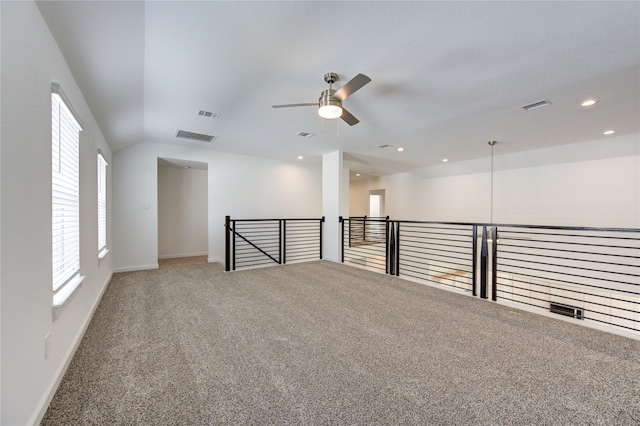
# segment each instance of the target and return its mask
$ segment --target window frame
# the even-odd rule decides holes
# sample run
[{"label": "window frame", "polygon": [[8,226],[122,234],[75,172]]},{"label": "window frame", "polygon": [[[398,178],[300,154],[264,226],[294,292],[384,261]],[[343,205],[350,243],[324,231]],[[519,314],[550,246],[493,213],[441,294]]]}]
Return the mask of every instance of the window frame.
[{"label": "window frame", "polygon": [[107,216],[107,206],[108,194],[107,177],[108,163],[102,152],[98,149],[97,158],[97,213],[98,235],[98,258],[101,259],[108,253],[107,230],[108,225]]},{"label": "window frame", "polygon": [[[51,94],[51,200],[52,204],[51,211],[52,287],[54,308],[63,304],[80,286],[84,278],[80,273],[80,236],[80,133],[83,129],[82,123],[58,83],[52,83]],[[54,320],[56,314],[54,309]]]}]

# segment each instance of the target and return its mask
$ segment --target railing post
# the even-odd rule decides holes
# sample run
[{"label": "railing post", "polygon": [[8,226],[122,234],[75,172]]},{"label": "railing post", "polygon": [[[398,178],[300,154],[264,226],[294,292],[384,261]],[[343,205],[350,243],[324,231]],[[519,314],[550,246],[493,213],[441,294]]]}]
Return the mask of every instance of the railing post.
[{"label": "railing post", "polygon": [[323,258],[323,224],[325,221],[325,217],[323,216],[319,222],[319,228],[320,226],[319,233],[319,259],[322,260]]},{"label": "railing post", "polygon": [[225,271],[228,272],[230,271],[230,238],[231,234],[230,227],[230,216],[225,216]]},{"label": "railing post", "polygon": [[232,228],[231,227],[232,248],[232,270],[235,271],[236,269],[236,238],[235,236],[236,222],[235,220],[231,220],[231,224]]},{"label": "railing post", "polygon": [[473,225],[472,232],[472,295],[477,297],[477,237],[477,225]]},{"label": "railing post", "polygon": [[280,253],[279,264],[286,264],[286,219],[280,219],[279,230],[279,244],[280,248],[279,253]]},{"label": "railing post", "polygon": [[491,258],[492,262],[491,264],[492,274],[492,298],[491,296],[492,301],[497,301],[497,248],[498,238],[497,227],[493,225],[491,234],[493,239],[492,244],[492,254]]},{"label": "railing post", "polygon": [[[344,263],[344,220],[342,216],[339,216],[339,221],[341,224],[341,245],[340,243],[341,251],[341,262]],[[349,233],[350,231],[350,222],[349,224]],[[350,232],[349,234],[349,239],[350,237]],[[323,220],[324,222],[324,218],[323,216]]]},{"label": "railing post", "polygon": [[400,251],[400,223],[399,221],[395,224],[396,228],[396,232],[395,251],[395,266],[394,264],[395,271],[395,275],[399,277],[400,256],[399,257]]},{"label": "railing post", "polygon": [[483,225],[482,232],[480,268],[481,268],[480,287],[480,297],[487,300],[487,256],[488,252],[487,241],[487,229],[486,225]]},{"label": "railing post", "polygon": [[390,272],[389,252],[390,240],[389,236],[390,232],[389,226],[389,222],[387,219],[385,222],[385,273],[389,274]]},{"label": "railing post", "polygon": [[388,253],[387,258],[388,267],[387,268],[390,275],[396,275],[396,257],[395,259],[396,252],[395,227],[393,222],[389,223],[388,221],[386,222],[389,224],[388,228],[390,229],[389,234],[389,242],[387,252]]},{"label": "railing post", "polygon": [[362,240],[363,242],[366,241],[366,237],[367,217],[365,214],[363,217],[363,227]]}]

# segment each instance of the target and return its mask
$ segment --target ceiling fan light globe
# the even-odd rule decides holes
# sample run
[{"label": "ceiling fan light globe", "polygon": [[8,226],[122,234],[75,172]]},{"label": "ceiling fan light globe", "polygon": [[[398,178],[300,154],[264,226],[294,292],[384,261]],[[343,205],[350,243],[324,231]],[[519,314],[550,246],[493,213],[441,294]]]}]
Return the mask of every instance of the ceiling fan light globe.
[{"label": "ceiling fan light globe", "polygon": [[318,113],[320,117],[327,119],[333,119],[341,117],[342,113],[342,108],[337,105],[324,105],[319,108]]}]

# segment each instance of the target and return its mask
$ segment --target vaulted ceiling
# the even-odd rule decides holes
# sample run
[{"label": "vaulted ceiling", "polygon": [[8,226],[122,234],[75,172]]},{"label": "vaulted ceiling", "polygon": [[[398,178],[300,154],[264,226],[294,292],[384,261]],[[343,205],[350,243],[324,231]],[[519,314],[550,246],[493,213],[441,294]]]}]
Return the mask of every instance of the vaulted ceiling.
[{"label": "vaulted ceiling", "polygon": [[[615,136],[640,134],[640,2],[270,2],[42,1],[38,4],[111,148],[116,151],[138,142],[164,143],[293,161],[319,162],[323,154],[342,149],[349,168],[371,176],[425,168],[449,159],[448,164],[487,157],[489,140],[498,140],[503,154],[606,138],[602,132],[615,129]],[[315,102],[327,86],[322,76],[329,71],[339,74],[338,88],[360,72],[373,80],[343,102],[345,107],[361,121],[353,127],[340,120],[320,120],[315,107],[273,109],[272,104]],[[213,142],[197,142],[175,137],[178,130],[217,136]],[[543,100],[551,104],[527,112],[522,107]],[[599,101],[591,107],[580,107],[586,98]],[[200,111],[212,111],[213,118],[199,115]]]}]

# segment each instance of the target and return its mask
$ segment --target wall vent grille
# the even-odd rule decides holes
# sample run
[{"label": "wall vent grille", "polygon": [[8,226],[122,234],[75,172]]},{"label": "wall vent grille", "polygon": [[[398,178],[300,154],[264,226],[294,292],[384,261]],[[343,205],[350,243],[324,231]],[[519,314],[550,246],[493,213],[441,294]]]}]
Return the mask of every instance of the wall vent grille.
[{"label": "wall vent grille", "polygon": [[218,137],[216,136],[208,135],[204,134],[196,133],[183,130],[178,130],[175,137],[186,139],[203,142],[207,142],[209,143],[214,141]]},{"label": "wall vent grille", "polygon": [[567,305],[560,304],[556,303],[550,303],[550,312],[579,319],[584,319],[583,310],[579,308]]},{"label": "wall vent grille", "polygon": [[210,111],[203,110],[199,110],[198,113],[198,115],[203,117],[215,119],[220,117],[221,115],[221,113],[214,112]]},{"label": "wall vent grille", "polygon": [[529,111],[540,108],[545,107],[551,104],[551,102],[547,100],[543,100],[521,107],[527,111]]}]

